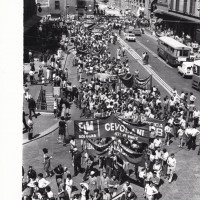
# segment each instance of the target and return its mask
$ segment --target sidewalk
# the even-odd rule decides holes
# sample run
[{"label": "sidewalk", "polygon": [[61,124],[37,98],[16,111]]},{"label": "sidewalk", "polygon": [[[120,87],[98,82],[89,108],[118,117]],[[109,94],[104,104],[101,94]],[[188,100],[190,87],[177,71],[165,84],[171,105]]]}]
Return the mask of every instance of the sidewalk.
[{"label": "sidewalk", "polygon": [[[34,122],[33,131],[33,138],[30,142],[30,140],[28,140],[28,132],[23,132],[23,144],[26,144],[33,141],[45,136],[46,135],[51,133],[57,129],[58,127],[58,120],[55,119],[53,113],[48,113],[42,112],[38,113],[36,109],[37,117],[38,118],[33,117],[33,124]],[[41,86],[42,87],[47,91],[45,92],[52,92],[52,88],[53,86],[49,84],[45,86],[37,85],[29,85],[30,83],[28,84],[29,88],[29,92],[36,102]],[[68,68],[69,66],[69,77],[71,78],[70,66],[72,65],[73,57],[74,59],[74,54],[72,53],[67,56],[67,54],[64,55],[64,59],[62,61],[62,66],[64,69],[64,65]],[[29,114],[28,103],[24,98],[23,104],[23,108],[26,114],[26,120],[28,120],[27,117]],[[35,69],[37,73],[39,66],[42,63],[38,61],[35,61]],[[26,69],[29,70],[30,66],[31,65],[26,65]],[[44,68],[44,75],[46,72],[46,68]],[[67,61],[66,59],[67,57]],[[66,64],[65,62],[66,60]]]}]

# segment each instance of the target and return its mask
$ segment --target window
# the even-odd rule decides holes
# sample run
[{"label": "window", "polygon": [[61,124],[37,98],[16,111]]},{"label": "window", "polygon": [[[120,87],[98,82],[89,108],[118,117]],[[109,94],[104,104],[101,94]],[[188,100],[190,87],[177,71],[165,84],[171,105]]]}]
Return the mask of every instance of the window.
[{"label": "window", "polygon": [[175,10],[178,11],[179,11],[179,0],[176,0],[176,6]]},{"label": "window", "polygon": [[184,0],[184,4],[183,11],[185,14],[187,11],[187,0]]},{"label": "window", "polygon": [[60,1],[55,1],[55,10],[60,10]]},{"label": "window", "polygon": [[194,64],[193,69],[193,73],[198,76],[200,76],[200,67]]},{"label": "window", "polygon": [[168,51],[173,54],[174,54],[174,49],[172,47],[168,47]]},{"label": "window", "polygon": [[177,56],[179,56],[188,57],[189,55],[189,51],[187,50],[178,50],[177,52]]}]

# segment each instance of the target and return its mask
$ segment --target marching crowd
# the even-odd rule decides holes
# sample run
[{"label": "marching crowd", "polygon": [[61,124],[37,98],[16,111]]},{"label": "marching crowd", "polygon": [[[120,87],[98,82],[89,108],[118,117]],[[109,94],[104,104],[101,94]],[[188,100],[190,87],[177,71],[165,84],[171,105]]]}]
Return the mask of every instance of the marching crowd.
[{"label": "marching crowd", "polygon": [[[96,144],[104,145],[114,139],[114,143],[109,146],[107,154],[101,156],[88,153],[84,147],[89,145],[84,141],[81,141],[82,150],[77,140],[72,137],[69,142],[74,174],[60,164],[52,170],[51,163],[52,157],[46,148],[43,149],[44,156],[43,159],[45,176],[43,173],[37,173],[31,165],[26,173],[27,178],[23,168],[23,199],[62,199],[67,200],[72,199],[79,200],[109,200],[122,191],[126,200],[132,200],[137,199],[130,176],[133,171],[138,184],[144,188],[144,195],[148,200],[159,199],[160,197],[159,188],[163,180],[167,178],[169,183],[175,180],[176,160],[174,153],[169,154],[167,147],[172,142],[172,138],[178,139],[178,147],[190,150],[196,148],[196,138],[199,133],[198,129],[200,113],[195,106],[196,97],[192,93],[188,94],[183,91],[179,97],[175,88],[171,96],[165,96],[163,101],[158,87],[153,86],[150,90],[138,88],[126,88],[118,81],[116,77],[121,74],[130,75],[129,68],[129,62],[125,55],[125,48],[122,46],[117,49],[116,56],[112,57],[108,47],[110,42],[115,45],[117,41],[117,37],[110,22],[104,20],[104,27],[101,35],[95,35],[86,30],[82,23],[75,22],[70,25],[70,30],[69,34],[72,38],[76,52],[77,53],[74,60],[74,65],[77,69],[78,79],[81,87],[73,85],[68,80],[68,76],[67,69],[62,69],[61,64],[62,52],[67,52],[68,39],[65,41],[62,39],[56,56],[51,56],[51,64],[48,68],[47,77],[55,86],[61,86],[63,93],[63,97],[59,100],[55,98],[54,105],[54,113],[56,118],[60,117],[58,140],[67,143],[66,133],[67,129],[66,120],[68,119],[70,107],[73,101],[82,112],[80,116],[87,119],[104,117],[113,114],[131,121],[136,115],[138,119],[145,117],[168,121],[164,127],[165,137],[163,141],[156,133],[156,128],[152,122],[149,127],[150,137],[148,145],[127,139],[115,138],[104,138],[92,141]],[[118,157],[118,152],[122,151],[119,146],[119,143],[124,145],[133,152],[145,154],[145,161],[143,165],[134,165]],[[79,172],[84,174],[82,183],[80,183],[81,190],[75,193],[73,177],[77,176]],[[35,114],[35,105],[34,101],[28,93],[27,85],[25,85],[25,96],[29,102],[30,120],[32,112]],[[50,182],[45,178],[55,176],[55,180],[58,188],[58,193],[54,194],[51,189]],[[111,75],[102,79],[95,74],[101,73],[99,72]],[[38,73],[38,80],[42,81],[43,73]],[[28,125],[23,121],[31,132],[31,121]],[[134,74],[139,77],[138,69]],[[119,185],[123,185],[122,186],[119,192]],[[31,81],[31,73],[29,73]]]}]

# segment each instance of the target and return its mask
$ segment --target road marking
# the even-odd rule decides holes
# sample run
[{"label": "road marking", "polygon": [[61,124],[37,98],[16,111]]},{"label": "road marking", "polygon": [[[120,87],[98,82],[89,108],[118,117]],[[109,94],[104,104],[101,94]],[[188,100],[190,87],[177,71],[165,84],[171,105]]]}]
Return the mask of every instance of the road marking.
[{"label": "road marking", "polygon": [[[132,49],[125,41],[118,36],[119,42],[120,44],[124,46],[126,50],[130,53],[130,55],[134,57],[134,59],[137,59],[138,63],[141,64],[142,67],[150,74],[151,74],[156,81],[171,95],[173,94],[173,89],[161,78],[159,76],[154,70],[152,70],[150,65],[149,64],[147,65],[143,65],[142,59],[137,52]],[[178,97],[180,98],[179,95]]]},{"label": "road marking", "polygon": [[172,69],[173,68],[169,65],[162,59],[160,57],[147,47],[137,40],[137,43],[148,51],[154,56],[168,67]]},{"label": "road marking", "polygon": [[[172,69],[173,68],[169,65],[162,59],[160,57],[147,47],[137,40],[136,41],[137,43],[148,51],[155,57],[163,63],[168,67]],[[124,31],[122,31],[123,35],[125,35]],[[149,37],[151,36],[149,35],[148,35]]]},{"label": "road marking", "polygon": [[145,32],[145,36],[146,34],[149,38],[150,37],[156,41],[157,41],[158,38],[157,37],[152,35],[146,31]]}]

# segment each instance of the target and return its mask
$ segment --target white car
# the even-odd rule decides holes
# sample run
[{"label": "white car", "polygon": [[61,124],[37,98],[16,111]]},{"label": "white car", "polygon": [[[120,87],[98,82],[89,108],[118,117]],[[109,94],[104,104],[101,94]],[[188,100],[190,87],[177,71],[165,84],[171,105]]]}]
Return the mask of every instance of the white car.
[{"label": "white car", "polygon": [[192,77],[193,75],[193,66],[194,62],[183,62],[181,66],[178,66],[177,70],[178,68],[178,73],[179,73],[184,77],[188,76]]},{"label": "white car", "polygon": [[135,43],[136,39],[135,34],[131,33],[127,33],[125,37],[126,40],[130,41],[134,41]]}]

